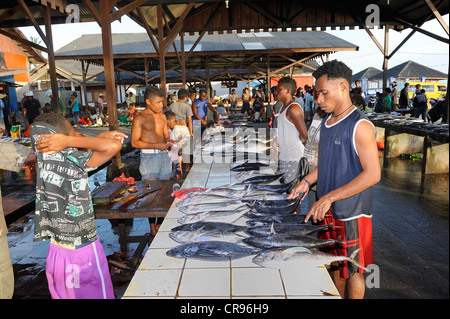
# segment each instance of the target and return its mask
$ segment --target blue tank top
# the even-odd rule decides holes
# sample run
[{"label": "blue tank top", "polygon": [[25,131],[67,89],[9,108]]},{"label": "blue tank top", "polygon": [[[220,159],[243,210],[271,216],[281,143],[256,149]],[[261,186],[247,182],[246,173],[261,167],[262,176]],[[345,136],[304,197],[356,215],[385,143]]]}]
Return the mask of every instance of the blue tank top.
[{"label": "blue tank top", "polygon": [[77,98],[75,98],[75,102],[73,106],[72,107],[72,112],[79,112],[79,102]]},{"label": "blue tank top", "polygon": [[[318,163],[318,176],[317,191],[318,199],[331,191],[340,187],[348,183],[362,172],[362,168],[359,157],[356,151],[356,147],[354,139],[354,131],[357,123],[362,120],[367,120],[367,117],[360,111],[356,109],[355,110],[333,125],[327,125],[326,122],[331,116],[327,116],[323,119],[320,130],[319,154]],[[331,206],[331,210],[335,219],[344,220],[357,218],[362,216],[371,217],[372,213],[372,189],[371,187],[358,194],[335,202]]]},{"label": "blue tank top", "polygon": [[206,98],[204,101],[199,100],[201,99],[197,99],[194,101],[196,105],[197,111],[198,116],[200,116],[204,121],[206,118],[208,101]]}]

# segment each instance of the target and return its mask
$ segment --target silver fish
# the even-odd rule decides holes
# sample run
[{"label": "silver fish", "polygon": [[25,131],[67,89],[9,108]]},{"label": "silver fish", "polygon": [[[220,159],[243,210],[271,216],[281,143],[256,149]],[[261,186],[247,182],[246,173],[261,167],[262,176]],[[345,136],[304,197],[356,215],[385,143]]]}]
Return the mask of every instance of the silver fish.
[{"label": "silver fish", "polygon": [[193,214],[187,214],[177,220],[181,224],[193,223],[199,221],[218,222],[233,223],[242,217],[246,213],[250,211],[250,207],[235,211],[223,211],[201,212]]},{"label": "silver fish", "polygon": [[243,242],[251,246],[263,249],[272,249],[281,248],[298,247],[315,248],[323,246],[338,243],[346,244],[339,239],[336,240],[332,239],[320,239],[312,237],[306,236],[301,236],[281,234],[272,234],[274,235],[262,236],[254,236],[243,239]]},{"label": "silver fish", "polygon": [[336,261],[342,261],[346,260],[367,271],[367,269],[356,261],[355,258],[360,249],[357,249],[350,257],[342,256],[337,256],[319,251],[315,250],[310,250],[304,247],[295,247],[286,249],[265,251],[261,252],[252,259],[253,263],[267,268],[282,269],[292,269],[297,270],[307,268],[311,268],[322,267]]},{"label": "silver fish", "polygon": [[237,200],[234,201],[225,203],[207,204],[192,205],[181,207],[180,206],[179,211],[185,214],[189,214],[208,211],[210,212],[217,211],[234,211],[248,207],[247,204]]},{"label": "silver fish", "polygon": [[262,175],[258,175],[250,177],[249,177],[243,180],[242,183],[247,184],[252,184],[250,183],[257,184],[270,183],[275,181],[277,180],[285,174],[260,174]]},{"label": "silver fish", "polygon": [[228,242],[214,241],[207,241],[203,242],[190,243],[174,247],[165,253],[168,257],[182,258],[191,258],[212,261],[220,261],[224,260],[241,258],[247,256],[254,255],[260,251],[257,249],[251,248]]},{"label": "silver fish", "polygon": [[180,201],[175,205],[178,207],[183,207],[191,205],[208,204],[213,204],[231,202],[235,201],[235,199],[219,195],[209,194],[204,194],[206,193],[202,194],[198,194],[200,195],[190,197]]},{"label": "silver fish", "polygon": [[173,231],[169,233],[169,237],[175,241],[182,244],[193,242],[216,241],[222,241],[232,243],[239,243],[241,239],[245,237],[234,232],[230,232],[218,230],[210,231],[194,231],[181,230],[177,231]]},{"label": "silver fish", "polygon": [[250,235],[255,236],[262,235],[264,236],[274,234],[287,234],[294,235],[307,236],[319,231],[326,229],[333,226],[333,224],[327,225],[300,224],[298,223],[274,223],[265,225],[260,226],[250,227],[245,231]]},{"label": "silver fish", "polygon": [[258,226],[270,225],[273,223],[295,223],[304,224],[304,220],[306,216],[307,215],[290,214],[286,215],[274,214],[270,216],[265,216],[257,217],[247,221],[246,224],[253,227]]}]

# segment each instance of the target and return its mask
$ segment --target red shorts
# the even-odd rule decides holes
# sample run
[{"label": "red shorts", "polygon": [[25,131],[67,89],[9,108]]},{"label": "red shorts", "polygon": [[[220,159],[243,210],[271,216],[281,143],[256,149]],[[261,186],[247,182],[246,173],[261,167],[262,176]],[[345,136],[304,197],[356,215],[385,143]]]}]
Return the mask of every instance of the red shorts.
[{"label": "red shorts", "polygon": [[[354,259],[363,266],[367,266],[373,263],[373,251],[372,228],[372,219],[367,217],[362,217],[347,221],[335,220],[330,211],[321,223],[328,224],[332,223],[335,227],[319,232],[319,239],[339,239],[347,244],[337,244],[330,246],[322,247],[322,251],[333,254],[333,255],[350,257],[355,250],[360,249]],[[347,279],[357,272],[364,273],[364,270],[347,261],[343,261],[340,270],[340,278]]]}]

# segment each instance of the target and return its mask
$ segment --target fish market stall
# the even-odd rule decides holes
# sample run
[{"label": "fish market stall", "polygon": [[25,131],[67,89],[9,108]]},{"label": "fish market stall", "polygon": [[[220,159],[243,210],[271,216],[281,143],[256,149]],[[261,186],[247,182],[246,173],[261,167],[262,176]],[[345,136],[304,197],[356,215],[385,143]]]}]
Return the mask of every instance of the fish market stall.
[{"label": "fish market stall", "polygon": [[[128,287],[123,298],[252,298],[341,298],[325,267],[317,267],[330,261],[319,260],[318,252],[307,248],[317,247],[317,243],[307,243],[302,247],[294,247],[277,252],[269,248],[277,245],[275,240],[273,246],[264,242],[254,245],[260,232],[271,232],[271,227],[280,232],[280,226],[258,228],[258,224],[249,225],[249,221],[257,221],[266,216],[264,210],[271,205],[265,204],[256,209],[259,202],[282,205],[283,210],[295,210],[299,204],[298,200],[286,200],[287,195],[283,193],[286,189],[276,172],[276,163],[269,159],[255,172],[239,171],[238,162],[201,161],[194,164],[177,195],[165,218]],[[285,242],[301,241],[299,236],[284,237]],[[288,218],[299,219],[305,216],[292,213]],[[245,183],[259,187],[248,191]],[[293,224],[297,231],[304,226]],[[283,263],[286,258],[294,262]],[[253,218],[251,214],[261,215]],[[250,209],[252,205],[256,210]],[[241,162],[246,165],[246,160]]]}]

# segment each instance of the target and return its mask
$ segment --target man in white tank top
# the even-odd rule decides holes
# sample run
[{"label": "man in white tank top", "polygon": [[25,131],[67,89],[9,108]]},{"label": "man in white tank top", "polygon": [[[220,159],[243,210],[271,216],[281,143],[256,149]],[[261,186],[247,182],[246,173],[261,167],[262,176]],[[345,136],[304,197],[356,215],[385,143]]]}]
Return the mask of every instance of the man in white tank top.
[{"label": "man in white tank top", "polygon": [[290,77],[284,77],[279,80],[277,90],[277,99],[283,103],[283,105],[278,116],[277,123],[277,137],[279,148],[279,154],[280,172],[285,174],[284,177],[286,183],[296,178],[299,161],[303,157],[304,147],[303,143],[307,141],[307,130],[302,109],[300,105],[294,101],[293,95],[296,91],[296,81]]}]

